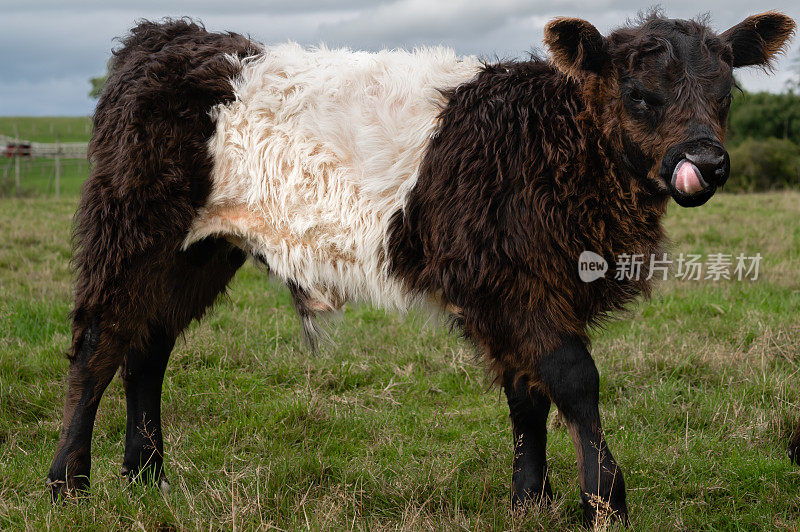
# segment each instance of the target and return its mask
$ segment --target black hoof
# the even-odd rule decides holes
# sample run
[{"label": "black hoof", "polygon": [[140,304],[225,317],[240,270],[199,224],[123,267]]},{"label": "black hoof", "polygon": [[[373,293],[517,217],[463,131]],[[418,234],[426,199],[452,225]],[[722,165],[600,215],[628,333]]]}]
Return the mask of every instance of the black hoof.
[{"label": "black hoof", "polygon": [[89,480],[87,476],[77,476],[64,479],[53,478],[49,476],[46,480],[46,487],[51,497],[52,503],[64,502],[70,500],[76,500],[88,496],[89,486]]},{"label": "black hoof", "polygon": [[151,485],[156,486],[165,494],[170,492],[171,487],[164,473],[162,468],[155,469],[151,467],[147,467],[137,470],[123,465],[120,471],[120,476],[124,477],[131,483],[137,483],[145,485]]},{"label": "black hoof", "polygon": [[613,496],[608,500],[602,498],[596,494],[592,494],[582,493],[581,497],[582,501],[581,506],[583,507],[584,525],[589,528],[602,528],[615,522],[621,522],[626,528],[629,523],[627,507],[624,497],[621,500]]},{"label": "black hoof", "polygon": [[525,489],[519,489],[515,486],[512,486],[512,510],[516,512],[521,511],[532,505],[545,504],[550,504],[553,499],[553,493],[548,479],[545,479],[544,483],[538,482],[532,486]]}]

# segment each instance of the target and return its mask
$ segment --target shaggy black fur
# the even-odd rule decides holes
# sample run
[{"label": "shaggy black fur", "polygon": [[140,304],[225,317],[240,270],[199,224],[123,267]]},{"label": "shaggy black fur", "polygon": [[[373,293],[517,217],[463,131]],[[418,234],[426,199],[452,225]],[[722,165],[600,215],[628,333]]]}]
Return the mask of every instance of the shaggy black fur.
[{"label": "shaggy black fur", "polygon": [[[590,23],[577,19],[556,19],[544,31],[554,62],[538,60],[487,65],[475,79],[452,90],[406,206],[392,220],[389,248],[392,272],[417,293],[440,295],[444,306],[457,308],[465,335],[483,350],[506,387],[517,444],[513,491],[515,504],[549,491],[544,460],[546,395],[560,408],[572,433],[580,468],[586,519],[591,522],[600,514],[627,519],[623,477],[604,441],[598,409],[598,375],[588,351],[588,328],[641,294],[649,295],[649,258],[661,256],[664,237],[661,221],[670,195],[681,205],[702,205],[727,178],[727,157],[723,145],[734,58],[744,57],[742,32],[752,32],[749,43],[759,39],[767,62],[791,35],[795,23],[783,15],[770,13],[749,19],[726,35],[737,35],[734,41],[718,36],[701,22],[662,19],[657,13],[604,39]],[[703,190],[690,197],[678,192],[670,180],[678,162],[685,157],[697,162],[707,182]],[[577,262],[583,250],[595,252],[609,261],[609,275],[590,284],[580,281]],[[625,255],[645,258],[639,277],[615,279],[616,258]],[[521,395],[520,381],[532,390],[527,402]]]},{"label": "shaggy black fur", "polygon": [[73,317],[73,351],[61,439],[48,478],[54,498],[88,485],[91,431],[100,396],[121,364],[128,398],[128,423],[124,464],[126,473],[135,475],[144,464],[151,468],[148,476],[160,479],[162,458],[160,416],[161,383],[167,358],[176,336],[192,319],[200,318],[221,292],[244,260],[244,253],[223,241],[205,240],[185,252],[180,251],[182,241],[210,189],[211,160],[205,146],[215,127],[208,110],[233,98],[230,80],[237,75],[237,67],[223,55],[250,55],[251,41],[237,34],[214,34],[187,20],[174,20],[159,24],[146,21],[135,27],[114,55],[110,75],[94,115],[94,132],[89,151],[95,167],[85,184],[75,222],[73,261],[77,276]]}]

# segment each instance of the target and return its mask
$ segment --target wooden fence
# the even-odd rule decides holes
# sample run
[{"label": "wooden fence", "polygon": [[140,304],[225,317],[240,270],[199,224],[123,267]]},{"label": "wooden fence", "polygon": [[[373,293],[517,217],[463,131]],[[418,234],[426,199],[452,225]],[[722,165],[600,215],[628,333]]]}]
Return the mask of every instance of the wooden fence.
[{"label": "wooden fence", "polygon": [[[45,177],[49,174],[46,193],[49,195],[51,188],[55,197],[59,199],[61,192],[61,177],[66,165],[77,166],[78,173],[82,172],[84,166],[88,164],[87,160],[88,143],[47,143],[29,142],[22,139],[0,135],[0,155],[8,161],[0,170],[3,180],[8,179],[10,174],[14,174],[14,184],[17,195],[21,193],[23,182],[23,174]],[[25,149],[19,149],[23,145]]]},{"label": "wooden fence", "polygon": [[32,195],[60,198],[63,192],[70,196],[77,194],[84,178],[89,174],[91,164],[85,159],[42,158],[36,159],[16,158],[0,159],[0,196],[7,195],[11,196],[24,197]]}]

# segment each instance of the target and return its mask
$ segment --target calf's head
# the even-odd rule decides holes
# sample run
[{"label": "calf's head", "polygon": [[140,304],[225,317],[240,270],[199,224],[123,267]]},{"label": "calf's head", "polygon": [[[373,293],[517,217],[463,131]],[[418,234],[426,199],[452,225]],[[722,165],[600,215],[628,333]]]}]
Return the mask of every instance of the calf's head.
[{"label": "calf's head", "polygon": [[775,11],[749,17],[721,34],[714,33],[703,20],[669,20],[656,14],[645,16],[635,25],[617,29],[604,38],[591,23],[580,19],[558,18],[545,27],[545,41],[555,66],[582,86],[584,96],[604,134],[617,146],[619,154],[654,194],[670,194],[681,206],[696,206],[704,204],[728,178],[730,166],[728,154],[723,146],[734,79],[733,68],[748,66],[770,67],[774,57],[782,51],[795,31],[795,22],[790,18]]}]

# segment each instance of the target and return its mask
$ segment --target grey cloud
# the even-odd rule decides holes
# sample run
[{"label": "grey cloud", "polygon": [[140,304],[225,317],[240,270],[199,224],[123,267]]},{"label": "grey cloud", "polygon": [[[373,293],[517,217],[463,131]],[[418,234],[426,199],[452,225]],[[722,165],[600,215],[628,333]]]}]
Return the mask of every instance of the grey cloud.
[{"label": "grey cloud", "polygon": [[[384,0],[269,0],[265,2],[253,0],[181,0],[177,1],[143,0],[135,3],[112,0],[88,0],[82,1],[42,0],[5,6],[0,23],[0,114],[81,114],[90,112],[93,102],[86,97],[88,78],[102,73],[116,36],[124,35],[137,19],[189,15],[202,20],[210,30],[229,30],[247,34],[266,44],[293,40],[306,45],[325,42],[331,45],[372,50],[383,48],[443,44],[454,47],[458,53],[477,55],[488,59],[522,57],[530,50],[540,50],[544,23],[556,16],[577,16],[590,20],[605,34],[648,5],[631,0]],[[712,26],[721,31],[760,10],[744,0],[714,1],[702,7],[712,11]],[[799,52],[796,44],[778,64],[776,76],[770,77],[756,70],[739,73],[744,86],[750,89],[780,90],[790,75],[789,66]],[[680,0],[668,4],[667,15],[680,18],[694,17],[702,11],[694,1]],[[772,7],[800,19],[800,6],[787,0],[778,0]]]},{"label": "grey cloud", "polygon": [[427,0],[400,0],[361,11],[356,16],[334,24],[327,23],[320,26],[320,35],[326,38],[337,40],[356,40],[373,43],[380,42],[401,43],[417,39],[431,39],[444,38],[455,35],[472,35],[482,33],[496,29],[509,21],[512,17],[528,15],[535,11],[531,3],[521,0],[498,0],[490,8],[473,1],[465,0],[434,2]]},{"label": "grey cloud", "polygon": [[87,95],[89,88],[88,78],[80,76],[67,76],[58,78],[33,81],[20,80],[9,82],[0,80],[0,116],[52,116],[90,114],[93,103]]},{"label": "grey cloud", "polygon": [[86,0],[66,2],[62,0],[33,0],[35,1],[10,3],[2,8],[4,13],[54,11],[64,9],[74,13],[82,13],[102,10],[107,12],[114,11],[128,12],[132,10],[145,11],[162,10],[166,7],[173,11],[180,11],[188,14],[201,12],[211,14],[230,14],[247,15],[257,13],[270,13],[275,14],[356,9],[374,6],[390,0],[267,0],[234,0],[222,2],[218,0],[174,0],[167,2],[160,0],[139,0],[135,2],[115,0]]},{"label": "grey cloud", "polygon": [[[320,26],[319,33],[322,38],[339,42],[356,42],[368,47],[383,44],[391,46],[401,45],[416,39],[428,40],[470,39],[512,24],[522,17],[536,16],[542,28],[546,21],[557,16],[578,16],[589,20],[605,33],[633,18],[641,11],[650,9],[638,2],[627,0],[565,0],[549,1],[499,0],[483,3],[467,0],[448,0],[437,2],[426,0],[395,0],[358,11],[354,16],[335,23],[326,22]],[[759,10],[752,9],[752,3],[739,0],[724,3],[725,9],[711,16],[712,24],[720,32]],[[669,3],[669,9],[664,10],[668,16],[679,18],[692,18],[705,13],[692,1],[683,0]],[[782,0],[775,8],[794,15],[800,15],[800,8],[793,3]],[[609,21],[609,14],[615,17]]]}]

